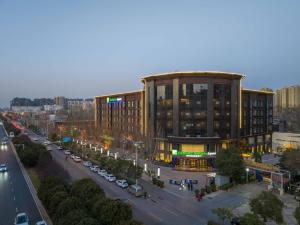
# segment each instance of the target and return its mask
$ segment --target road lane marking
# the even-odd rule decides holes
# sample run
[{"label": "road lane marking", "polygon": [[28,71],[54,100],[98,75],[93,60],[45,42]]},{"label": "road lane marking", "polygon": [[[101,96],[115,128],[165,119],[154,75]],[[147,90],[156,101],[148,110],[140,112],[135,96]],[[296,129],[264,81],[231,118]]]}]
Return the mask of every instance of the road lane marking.
[{"label": "road lane marking", "polygon": [[169,208],[162,207],[162,209],[163,209],[170,213],[171,214],[176,215],[174,216],[178,216],[178,214],[168,209]]},{"label": "road lane marking", "polygon": [[16,201],[15,195],[14,197],[14,201]]},{"label": "road lane marking", "polygon": [[150,212],[148,212],[149,215],[156,219],[160,221],[161,221],[163,220],[159,217]]},{"label": "road lane marking", "polygon": [[18,213],[18,208],[16,206],[16,213]]}]

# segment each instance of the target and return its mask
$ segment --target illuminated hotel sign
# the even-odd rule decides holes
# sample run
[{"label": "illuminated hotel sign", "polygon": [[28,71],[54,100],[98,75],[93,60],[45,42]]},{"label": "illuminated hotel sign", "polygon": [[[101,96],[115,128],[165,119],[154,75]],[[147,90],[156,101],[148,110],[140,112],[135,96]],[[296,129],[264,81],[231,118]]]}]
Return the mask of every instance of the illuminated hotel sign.
[{"label": "illuminated hotel sign", "polygon": [[184,152],[176,150],[172,150],[172,155],[175,156],[193,157],[198,157],[213,156],[217,154],[214,152]]},{"label": "illuminated hotel sign", "polygon": [[120,97],[107,97],[106,101],[107,99],[107,103],[113,103],[122,101],[122,98]]}]

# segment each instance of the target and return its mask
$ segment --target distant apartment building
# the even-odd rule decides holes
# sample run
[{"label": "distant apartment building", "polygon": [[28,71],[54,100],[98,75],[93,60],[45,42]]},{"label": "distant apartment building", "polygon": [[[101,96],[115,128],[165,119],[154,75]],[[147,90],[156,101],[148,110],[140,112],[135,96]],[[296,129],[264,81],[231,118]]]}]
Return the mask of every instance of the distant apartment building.
[{"label": "distant apartment building", "polygon": [[69,111],[73,111],[74,112],[82,110],[91,110],[94,106],[94,99],[68,99],[67,102],[67,107]]},{"label": "distant apartment building", "polygon": [[33,113],[37,113],[42,111],[42,106],[11,106],[11,111],[18,113],[23,113],[28,112]]},{"label": "distant apartment building", "polygon": [[283,110],[287,109],[296,108],[300,107],[300,87],[299,85],[295,85],[293,86],[285,87],[276,91],[275,98],[275,109],[277,113],[281,113]]},{"label": "distant apartment building", "polygon": [[54,98],[55,104],[62,107],[64,109],[68,108],[67,107],[67,98],[66,98],[63,96],[58,96]]},{"label": "distant apartment building", "polygon": [[145,143],[146,151],[156,159],[171,163],[177,170],[202,171],[212,170],[215,166],[215,160],[216,152],[223,148],[228,148],[232,146],[240,146],[244,152],[270,152],[272,143],[273,94],[273,92],[266,90],[260,91],[241,88],[241,81],[245,76],[236,73],[216,72],[203,72],[179,72],[151,75],[141,78],[145,88],[140,91],[100,96],[95,98],[96,111],[95,118],[97,127],[103,132],[108,131],[115,139],[120,140],[124,138],[129,138],[134,141],[141,141]]}]

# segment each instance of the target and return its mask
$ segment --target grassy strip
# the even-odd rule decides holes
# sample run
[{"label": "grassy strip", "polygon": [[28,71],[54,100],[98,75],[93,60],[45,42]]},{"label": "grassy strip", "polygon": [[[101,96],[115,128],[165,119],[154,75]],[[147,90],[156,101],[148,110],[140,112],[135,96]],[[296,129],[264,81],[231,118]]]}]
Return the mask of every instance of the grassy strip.
[{"label": "grassy strip", "polygon": [[41,181],[39,176],[35,168],[26,168],[26,170],[36,190],[38,190],[39,186],[40,188]]}]

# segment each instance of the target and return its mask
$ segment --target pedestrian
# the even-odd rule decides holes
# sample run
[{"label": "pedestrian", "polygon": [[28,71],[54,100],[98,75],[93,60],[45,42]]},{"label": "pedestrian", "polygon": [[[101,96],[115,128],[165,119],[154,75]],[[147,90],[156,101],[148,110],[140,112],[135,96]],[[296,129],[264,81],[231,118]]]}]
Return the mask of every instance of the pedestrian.
[{"label": "pedestrian", "polygon": [[190,190],[191,186],[190,188],[190,183],[188,181],[188,190]]},{"label": "pedestrian", "polygon": [[193,191],[193,183],[191,183],[191,191]]},{"label": "pedestrian", "polygon": [[147,197],[147,192],[145,190],[144,195],[144,199],[148,198]]}]

